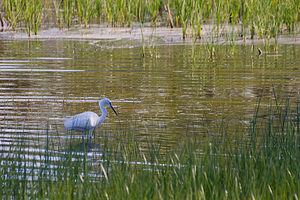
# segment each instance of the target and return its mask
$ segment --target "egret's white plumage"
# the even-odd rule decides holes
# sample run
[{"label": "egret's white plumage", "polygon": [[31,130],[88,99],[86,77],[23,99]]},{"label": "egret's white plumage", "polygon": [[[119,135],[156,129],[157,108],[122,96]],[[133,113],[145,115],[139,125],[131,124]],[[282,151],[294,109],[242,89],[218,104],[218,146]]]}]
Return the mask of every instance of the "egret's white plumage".
[{"label": "egret's white plumage", "polygon": [[105,104],[109,106],[115,113],[118,116],[117,112],[114,109],[111,104],[111,101],[107,98],[105,98],[100,101],[99,102],[100,110],[102,111],[102,115],[99,117],[96,113],[92,112],[89,111],[78,114],[64,121],[64,125],[67,130],[73,130],[82,132],[82,137],[84,133],[84,132],[88,131],[90,139],[92,135],[92,131],[96,128],[105,120],[107,113],[107,111],[105,107]]}]

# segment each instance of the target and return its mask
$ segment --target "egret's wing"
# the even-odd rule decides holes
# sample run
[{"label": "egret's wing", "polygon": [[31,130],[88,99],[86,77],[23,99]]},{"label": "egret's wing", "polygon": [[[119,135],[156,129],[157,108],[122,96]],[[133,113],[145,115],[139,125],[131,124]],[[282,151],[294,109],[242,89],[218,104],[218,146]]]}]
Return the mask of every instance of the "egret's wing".
[{"label": "egret's wing", "polygon": [[80,114],[79,114],[72,117],[64,121],[64,124],[67,130],[72,130],[81,131],[86,131],[90,129],[95,124],[98,117],[99,116],[95,113],[91,112],[85,112]]}]

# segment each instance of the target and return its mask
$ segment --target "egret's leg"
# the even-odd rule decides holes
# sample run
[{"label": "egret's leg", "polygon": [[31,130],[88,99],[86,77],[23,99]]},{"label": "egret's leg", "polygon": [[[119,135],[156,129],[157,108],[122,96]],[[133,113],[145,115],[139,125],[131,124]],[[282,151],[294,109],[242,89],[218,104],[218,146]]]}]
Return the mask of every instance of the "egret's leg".
[{"label": "egret's leg", "polygon": [[91,143],[92,139],[93,138],[89,137],[89,146]]},{"label": "egret's leg", "polygon": [[84,141],[84,132],[82,132],[82,141]]},{"label": "egret's leg", "polygon": [[90,129],[89,132],[89,137],[91,141],[93,129]]}]

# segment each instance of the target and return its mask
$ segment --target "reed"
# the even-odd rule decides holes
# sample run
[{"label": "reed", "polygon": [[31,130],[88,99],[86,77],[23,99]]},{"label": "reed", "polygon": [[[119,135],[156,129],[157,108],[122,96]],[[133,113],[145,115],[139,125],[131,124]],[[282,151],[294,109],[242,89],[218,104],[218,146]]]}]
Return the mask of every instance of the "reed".
[{"label": "reed", "polygon": [[56,23],[57,23],[59,27],[61,27],[63,23],[63,16],[61,11],[60,10],[62,5],[62,1],[58,0],[54,0],[56,1],[53,1],[54,11],[55,9],[55,13],[56,19],[55,17]]},{"label": "reed", "polygon": [[[241,36],[244,40],[249,34],[252,39],[255,35],[259,38],[275,38],[285,30],[295,33],[299,24],[299,11],[300,5],[299,1],[289,0],[283,1],[265,0],[267,1],[253,0],[228,0],[224,1],[220,0],[210,0],[206,1],[202,0],[197,1],[191,0],[159,1],[161,0],[148,1],[140,0],[134,1],[116,0],[118,1],[106,0],[80,0],[76,1],[66,0],[61,1],[57,0],[53,0],[53,3],[43,3],[47,0],[42,1],[30,0],[31,1],[19,0],[4,0],[3,11],[14,29],[19,25],[25,24],[28,30],[34,29],[36,34],[37,28],[45,12],[55,12],[57,21],[59,19],[59,25],[63,24],[67,27],[77,23],[84,23],[87,27],[91,20],[101,22],[107,22],[114,26],[129,26],[133,22],[143,23],[152,21],[162,11],[165,5],[168,5],[174,19],[174,26],[182,28],[182,34],[183,38],[187,38],[187,30],[191,29],[194,34],[189,37],[196,37],[201,38],[201,25],[206,24],[210,24],[216,28],[216,32],[218,35],[223,24],[235,25],[240,24],[240,28]],[[160,16],[160,21],[166,21],[167,17]],[[43,7],[54,4],[55,9]],[[61,21],[60,12],[62,13],[63,22]],[[25,6],[31,4],[30,8]]]},{"label": "reed", "polygon": [[63,1],[64,3],[63,5],[64,11],[63,13],[64,21],[66,24],[67,28],[70,28],[71,24],[72,24],[73,20],[72,21],[74,13],[76,13],[75,10],[75,1],[69,0],[65,0]]},{"label": "reed", "polygon": [[96,13],[95,9],[97,9],[96,6],[96,1],[94,0],[78,0],[77,3],[77,14],[80,20],[79,20],[81,24],[83,22],[85,25],[85,27],[88,27],[89,25],[90,20]]},{"label": "reed", "polygon": [[[1,162],[0,173],[0,199],[12,198],[21,199],[27,198],[68,199],[196,199],[280,199],[299,198],[300,154],[299,148],[300,120],[299,105],[292,106],[288,100],[283,104],[279,104],[275,94],[275,105],[270,105],[268,118],[259,118],[262,112],[259,99],[251,124],[242,135],[238,134],[227,137],[226,128],[220,127],[218,133],[212,135],[208,132],[205,143],[195,136],[178,143],[175,149],[165,149],[163,143],[156,143],[150,138],[143,142],[134,137],[136,130],[132,129],[120,132],[118,145],[111,144],[107,135],[103,139],[104,143],[102,155],[93,155],[94,165],[88,158],[88,143],[83,143],[77,150],[73,147],[74,141],[71,137],[69,143],[58,145],[62,148],[54,151],[54,146],[48,134],[45,144],[45,151],[37,152],[35,157],[26,149],[21,136],[18,146],[11,147],[8,151],[0,153]],[[91,172],[98,175],[91,177]],[[249,135],[250,139],[244,135]]]},{"label": "reed", "polygon": [[6,16],[7,17],[9,21],[11,26],[12,26],[13,30],[15,30],[22,16],[22,10],[24,2],[20,0],[5,0],[4,4],[4,8]]},{"label": "reed", "polygon": [[142,55],[141,53],[142,57],[145,57],[146,49],[146,44],[143,33],[143,28],[141,24],[140,28],[141,32],[142,44]]},{"label": "reed", "polygon": [[40,25],[41,21],[42,14],[41,12],[42,8],[41,1],[37,0],[28,0],[30,1],[25,1],[24,8],[24,18],[28,35],[30,36],[32,31],[33,31],[36,36]]}]

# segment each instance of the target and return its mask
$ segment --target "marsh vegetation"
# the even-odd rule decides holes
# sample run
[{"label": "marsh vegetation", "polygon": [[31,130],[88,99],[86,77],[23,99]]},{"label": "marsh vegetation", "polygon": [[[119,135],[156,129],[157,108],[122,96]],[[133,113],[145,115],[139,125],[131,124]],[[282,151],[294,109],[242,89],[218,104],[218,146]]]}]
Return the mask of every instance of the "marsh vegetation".
[{"label": "marsh vegetation", "polygon": [[[44,1],[32,0],[28,1],[22,0],[4,0],[1,5],[1,9],[4,17],[8,23],[14,30],[19,27],[25,27],[29,36],[33,31],[36,35],[41,26],[46,27],[54,25],[60,27],[69,27],[80,24],[87,27],[91,24],[106,24],[113,27],[130,27],[134,23],[138,23],[143,24],[150,23],[154,26],[167,26],[169,25],[182,28],[182,37],[187,38],[187,29],[191,29],[189,37],[198,38],[202,36],[201,30],[203,25],[208,24],[214,26],[214,35],[219,36],[224,25],[237,26],[239,31],[239,37],[244,38],[248,36],[251,38],[275,38],[284,32],[297,33],[299,22],[299,13],[300,5],[299,1],[289,0],[268,0],[264,1],[256,0],[197,0],[184,0],[168,1],[156,0],[152,1],[138,0],[120,0],[116,1],[112,0],[42,0]],[[230,33],[230,29],[225,31]]]},{"label": "marsh vegetation", "polygon": [[[53,150],[51,138],[48,138],[44,150],[32,156],[29,149],[24,148],[22,144],[22,136],[20,136],[19,144],[5,152],[0,153],[1,162],[0,173],[0,197],[4,199],[8,198],[25,199],[29,198],[52,199],[181,199],[299,199],[299,187],[300,170],[299,161],[300,151],[299,153],[300,115],[298,105],[277,105],[269,107],[269,115],[264,118],[260,118],[259,101],[250,126],[244,130],[243,137],[224,127],[219,127],[219,131],[212,136],[209,132],[206,138],[200,140],[196,137],[190,137],[179,143],[175,149],[165,149],[163,143],[154,143],[150,137],[143,141],[138,140],[132,137],[137,130],[133,128],[124,132],[120,132],[115,142],[119,145],[112,145],[108,138],[104,137],[104,150],[99,154],[89,152],[90,143],[83,143],[75,148],[71,140],[65,144],[61,144],[59,149]],[[142,147],[147,145],[147,149]]]}]

